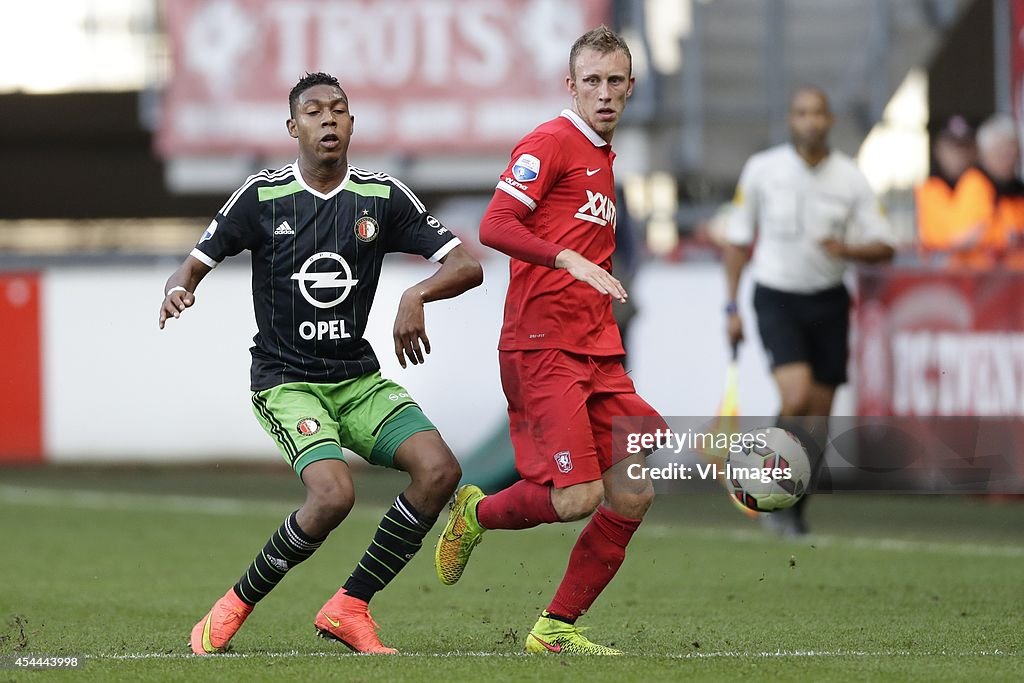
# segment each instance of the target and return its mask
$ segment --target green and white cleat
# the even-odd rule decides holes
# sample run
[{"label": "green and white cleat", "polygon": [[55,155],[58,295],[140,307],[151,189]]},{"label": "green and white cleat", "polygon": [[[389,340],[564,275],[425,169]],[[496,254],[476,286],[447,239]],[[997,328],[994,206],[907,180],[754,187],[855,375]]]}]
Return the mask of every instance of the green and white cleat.
[{"label": "green and white cleat", "polygon": [[601,656],[622,655],[623,653],[616,649],[594,643],[581,634],[582,628],[547,617],[546,611],[539,619],[527,637],[525,649],[530,654],[557,654]]},{"label": "green and white cleat", "polygon": [[454,585],[461,578],[474,547],[480,543],[485,529],[477,522],[476,511],[477,505],[485,496],[482,490],[474,485],[463,485],[458,489],[450,507],[450,516],[437,543],[435,551],[435,566],[438,577],[444,585]]}]

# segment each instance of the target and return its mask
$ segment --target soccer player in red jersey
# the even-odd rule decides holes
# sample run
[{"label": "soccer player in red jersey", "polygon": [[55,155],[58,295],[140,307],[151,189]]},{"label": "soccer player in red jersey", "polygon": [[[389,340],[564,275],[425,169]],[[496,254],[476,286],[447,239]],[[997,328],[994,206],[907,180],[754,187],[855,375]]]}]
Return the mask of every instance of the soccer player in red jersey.
[{"label": "soccer player in red jersey", "polygon": [[570,556],[567,571],[550,604],[526,638],[526,651],[539,653],[622,654],[617,650],[590,642],[574,626],[621,567],[629,541],[655,496],[649,480],[631,480],[623,474],[630,464],[643,461],[644,454],[627,455],[624,448],[613,448],[612,417],[629,416],[647,429],[666,426],[653,408],[638,395],[620,360],[625,353],[612,311],[612,299],[625,302],[627,293],[610,271],[615,238],[616,213],[611,139],[634,86],[630,52],[622,38],[603,26],[581,36],[571,48],[566,84],[574,105],[525,136],[517,145],[480,225],[481,242],[513,257],[499,347],[500,374],[507,399],[519,482],[488,497],[477,486],[460,487],[434,557],[440,580],[449,586],[459,580],[471,553],[487,529],[526,529],[544,523],[567,522],[590,517]]}]

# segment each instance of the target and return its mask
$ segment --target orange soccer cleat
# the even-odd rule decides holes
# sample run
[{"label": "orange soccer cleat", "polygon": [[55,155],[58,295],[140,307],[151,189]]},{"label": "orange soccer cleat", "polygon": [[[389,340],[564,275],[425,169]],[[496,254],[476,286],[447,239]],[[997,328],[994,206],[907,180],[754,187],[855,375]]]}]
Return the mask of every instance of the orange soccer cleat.
[{"label": "orange soccer cleat", "polygon": [[204,655],[225,652],[230,641],[254,608],[243,601],[235,593],[231,587],[213,606],[209,613],[195,625],[191,633],[190,643],[193,654]]},{"label": "orange soccer cleat", "polygon": [[343,587],[318,612],[314,624],[320,637],[339,641],[357,653],[372,654],[396,654],[397,650],[383,645],[377,634],[379,627],[370,616],[367,603],[354,597],[348,595]]}]

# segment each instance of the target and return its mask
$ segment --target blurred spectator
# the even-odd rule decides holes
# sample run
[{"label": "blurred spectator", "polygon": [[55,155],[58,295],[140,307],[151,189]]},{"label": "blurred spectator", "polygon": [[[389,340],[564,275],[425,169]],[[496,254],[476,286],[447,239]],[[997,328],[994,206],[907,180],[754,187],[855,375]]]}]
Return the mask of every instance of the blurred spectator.
[{"label": "blurred spectator", "polygon": [[915,189],[915,199],[917,218],[918,242],[923,255],[929,258],[949,251],[952,246],[952,234],[951,218],[953,211],[954,192],[960,178],[976,162],[976,149],[973,131],[963,116],[952,116],[936,137],[933,150],[934,160],[933,170],[929,178]]},{"label": "blurred spectator", "polygon": [[949,224],[954,265],[987,269],[999,264],[1024,269],[1024,187],[1018,175],[1019,141],[1016,122],[1008,116],[998,115],[990,118],[979,127],[977,135],[978,164],[964,172],[956,187]]}]

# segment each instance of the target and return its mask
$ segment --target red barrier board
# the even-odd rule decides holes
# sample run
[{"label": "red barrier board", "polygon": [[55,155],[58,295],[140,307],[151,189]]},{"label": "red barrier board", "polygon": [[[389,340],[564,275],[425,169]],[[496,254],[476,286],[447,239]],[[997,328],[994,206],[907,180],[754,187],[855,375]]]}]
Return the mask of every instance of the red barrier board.
[{"label": "red barrier board", "polygon": [[1003,273],[953,274],[942,272],[885,270],[862,273],[859,280],[859,304],[856,315],[855,370],[859,415],[1014,417],[1024,415],[1024,274],[1008,272]]},{"label": "red barrier board", "polygon": [[[1024,120],[1024,0],[1012,0],[1012,17],[1010,49],[1010,75],[1011,81],[1010,86],[1013,112],[1018,121]],[[997,69],[997,74],[1001,71]]]},{"label": "red barrier board", "polygon": [[0,462],[42,461],[43,455],[40,280],[38,274],[32,273],[0,274]]},{"label": "red barrier board", "polygon": [[853,365],[857,397],[856,462],[884,463],[885,467],[930,474],[922,488],[976,492],[1024,492],[1024,357],[1024,272],[958,273],[883,269],[859,273]]}]

